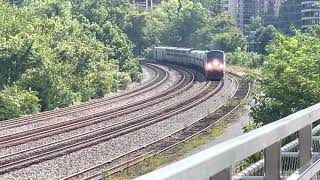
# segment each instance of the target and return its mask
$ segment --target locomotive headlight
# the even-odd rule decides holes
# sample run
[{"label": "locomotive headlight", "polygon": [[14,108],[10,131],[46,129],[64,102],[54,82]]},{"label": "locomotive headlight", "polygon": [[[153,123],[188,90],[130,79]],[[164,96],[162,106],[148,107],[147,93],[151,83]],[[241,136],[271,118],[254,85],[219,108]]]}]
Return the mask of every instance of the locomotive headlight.
[{"label": "locomotive headlight", "polygon": [[212,60],[212,65],[215,67],[217,67],[221,64],[216,60],[214,60],[213,62]]},{"label": "locomotive headlight", "polygon": [[206,70],[212,70],[214,67],[215,66],[211,63],[207,63],[206,66]]},{"label": "locomotive headlight", "polygon": [[205,68],[207,71],[220,70],[224,68],[224,64],[219,61],[220,60],[214,59],[212,61],[207,63],[205,67]]}]

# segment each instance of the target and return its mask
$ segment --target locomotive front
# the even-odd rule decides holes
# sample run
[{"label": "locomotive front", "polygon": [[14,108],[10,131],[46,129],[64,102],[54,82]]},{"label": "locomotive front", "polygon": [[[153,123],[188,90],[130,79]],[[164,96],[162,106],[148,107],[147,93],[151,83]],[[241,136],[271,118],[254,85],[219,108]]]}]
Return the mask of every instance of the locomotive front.
[{"label": "locomotive front", "polygon": [[225,53],[222,51],[214,50],[212,51],[208,51],[207,54],[207,60],[205,64],[205,66],[206,76],[208,80],[220,80],[224,77],[225,71]]}]

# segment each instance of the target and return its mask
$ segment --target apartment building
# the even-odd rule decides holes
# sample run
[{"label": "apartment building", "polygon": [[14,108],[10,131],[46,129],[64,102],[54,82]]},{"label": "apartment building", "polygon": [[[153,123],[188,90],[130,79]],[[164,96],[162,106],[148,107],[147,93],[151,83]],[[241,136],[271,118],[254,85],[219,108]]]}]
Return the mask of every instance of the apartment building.
[{"label": "apartment building", "polygon": [[320,23],[320,9],[316,3],[316,1],[302,1],[302,7],[301,14],[302,12],[301,23],[301,28],[304,29],[308,28],[314,25],[319,25]]},{"label": "apartment building", "polygon": [[136,7],[147,8],[152,8],[155,3],[157,3],[156,0],[132,0],[133,5],[138,6]]},{"label": "apartment building", "polygon": [[229,9],[229,0],[221,0],[222,6],[223,4],[223,9],[226,11],[230,10]]},{"label": "apartment building", "polygon": [[259,16],[269,15],[270,16],[279,16],[281,1],[282,0],[229,0],[228,11],[233,17],[237,26],[241,29],[243,29],[246,25],[250,24],[250,20],[252,17]]}]

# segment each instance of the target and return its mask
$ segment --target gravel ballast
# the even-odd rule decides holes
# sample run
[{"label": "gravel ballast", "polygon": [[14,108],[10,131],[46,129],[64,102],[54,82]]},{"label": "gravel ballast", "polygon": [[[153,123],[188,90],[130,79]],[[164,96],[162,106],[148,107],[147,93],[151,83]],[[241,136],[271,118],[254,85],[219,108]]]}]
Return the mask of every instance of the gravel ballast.
[{"label": "gravel ballast", "polygon": [[165,69],[169,72],[169,77],[167,81],[158,87],[150,91],[148,91],[139,95],[122,100],[116,103],[107,104],[100,107],[92,108],[85,110],[80,113],[74,113],[70,115],[48,119],[48,120],[32,123],[19,127],[3,130],[0,132],[0,136],[8,135],[11,134],[19,132],[27,131],[34,128],[37,128],[57,123],[67,121],[73,118],[86,116],[112,109],[134,102],[144,99],[148,97],[154,96],[175,85],[180,78],[181,78],[180,73],[176,71],[171,69],[170,70],[165,66],[157,65]]},{"label": "gravel ballast", "polygon": [[[49,179],[59,179],[69,175],[93,166],[134,149],[165,136],[184,127],[189,125],[202,117],[204,117],[224,103],[234,92],[236,84],[226,79],[225,85],[217,94],[206,101],[184,112],[160,122],[120,137],[112,139],[94,146],[80,150],[76,152],[47,161],[22,169],[8,173],[2,176],[6,179]],[[185,92],[175,98],[187,97],[190,93]],[[225,94],[225,90],[230,86],[232,90]],[[199,88],[205,82],[198,82]]]},{"label": "gravel ballast", "polygon": [[190,97],[191,94],[196,92],[204,86],[206,84],[203,82],[195,82],[195,83],[189,90],[182,93],[168,100],[143,109],[139,110],[135,112],[131,113],[109,120],[88,126],[75,130],[74,130],[57,135],[45,138],[25,144],[21,144],[21,145],[8,148],[0,150],[0,156],[16,153],[15,152],[21,151],[21,149],[29,149],[29,148],[43,145],[70,137],[83,134],[86,133],[92,132],[92,131],[102,127],[107,127],[113,125],[111,124],[122,122],[129,119],[143,115],[146,115],[155,111],[173,104],[189,97]]}]

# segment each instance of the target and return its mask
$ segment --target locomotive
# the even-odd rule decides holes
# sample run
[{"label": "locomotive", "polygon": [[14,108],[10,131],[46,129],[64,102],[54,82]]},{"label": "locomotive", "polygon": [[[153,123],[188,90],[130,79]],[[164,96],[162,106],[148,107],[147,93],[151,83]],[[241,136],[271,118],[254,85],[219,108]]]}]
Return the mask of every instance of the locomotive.
[{"label": "locomotive", "polygon": [[167,62],[174,63],[186,66],[191,66],[200,69],[203,73],[207,80],[220,80],[224,78],[225,72],[226,59],[224,51],[217,50],[205,51],[185,48],[169,47],[154,47],[153,55],[155,60],[159,62]]}]

